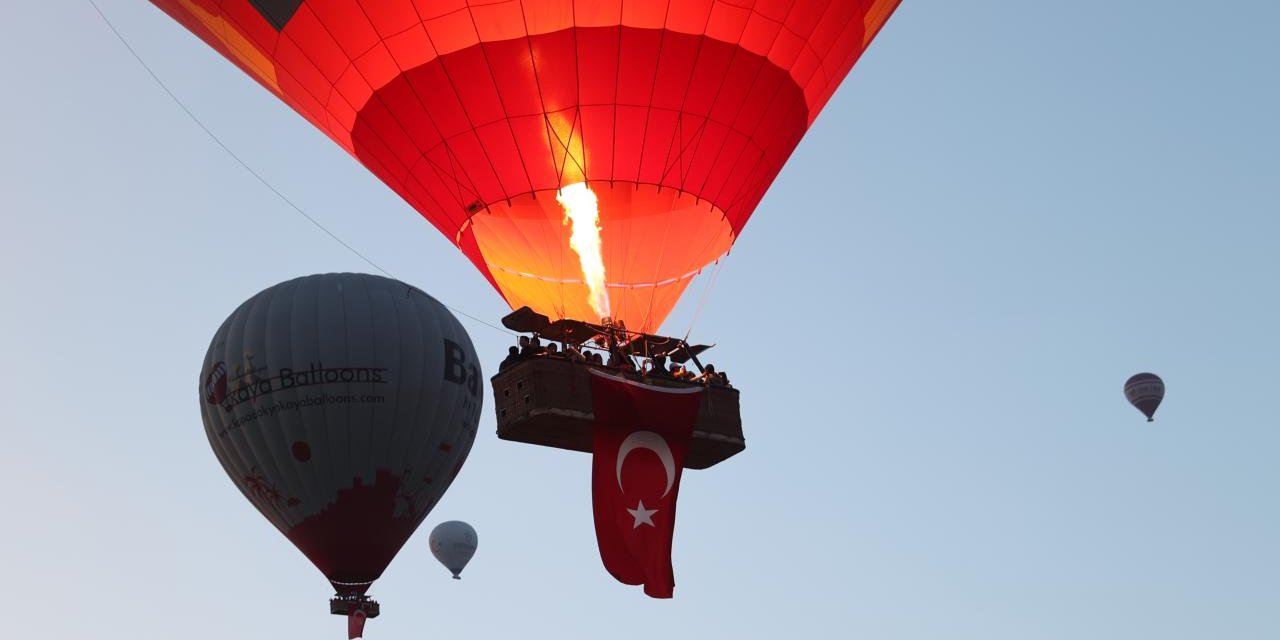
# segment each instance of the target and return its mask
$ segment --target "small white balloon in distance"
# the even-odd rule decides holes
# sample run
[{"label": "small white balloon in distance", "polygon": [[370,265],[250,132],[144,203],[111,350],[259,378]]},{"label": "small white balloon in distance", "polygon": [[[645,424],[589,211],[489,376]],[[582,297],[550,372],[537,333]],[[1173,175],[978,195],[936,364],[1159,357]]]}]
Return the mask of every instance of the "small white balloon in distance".
[{"label": "small white balloon in distance", "polygon": [[438,525],[432,530],[429,540],[431,551],[435,558],[451,572],[454,579],[460,579],[460,574],[473,556],[478,546],[478,537],[474,527],[462,521],[447,521]]}]

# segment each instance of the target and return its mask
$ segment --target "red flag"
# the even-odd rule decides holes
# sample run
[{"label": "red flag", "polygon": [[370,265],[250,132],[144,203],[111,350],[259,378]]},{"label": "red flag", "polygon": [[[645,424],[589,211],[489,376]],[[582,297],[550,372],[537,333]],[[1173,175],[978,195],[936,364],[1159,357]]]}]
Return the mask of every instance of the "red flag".
[{"label": "red flag", "polygon": [[362,608],[352,608],[348,614],[348,630],[349,640],[353,640],[362,637],[365,623],[367,615]]},{"label": "red flag", "polygon": [[602,559],[607,571],[624,584],[644,584],[644,593],[655,598],[672,598],[674,583],[671,554],[677,496],[683,464],[700,405],[701,387],[670,388],[643,384],[593,370],[592,389],[595,422],[592,479],[595,528]]}]

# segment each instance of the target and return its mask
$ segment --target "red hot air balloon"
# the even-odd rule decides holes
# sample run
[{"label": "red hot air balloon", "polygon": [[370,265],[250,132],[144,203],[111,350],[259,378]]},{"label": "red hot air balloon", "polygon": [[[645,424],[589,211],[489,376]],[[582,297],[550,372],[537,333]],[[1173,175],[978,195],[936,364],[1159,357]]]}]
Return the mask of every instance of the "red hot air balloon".
[{"label": "red hot air balloon", "polygon": [[156,5],[229,59],[347,150],[455,243],[514,309],[527,306],[549,317],[599,321],[608,316],[634,331],[656,331],[696,273],[728,251],[796,144],[901,0],[505,0],[152,0]]},{"label": "red hot air balloon", "polygon": [[357,636],[365,618],[378,615],[378,606],[364,595],[450,485],[473,444],[482,403],[480,370],[468,335],[446,308],[420,291],[395,280],[362,274],[327,274],[300,278],[268,288],[242,304],[219,328],[210,345],[200,375],[200,404],[207,437],[220,463],[244,496],[327,577],[337,593],[330,612],[347,616]]}]

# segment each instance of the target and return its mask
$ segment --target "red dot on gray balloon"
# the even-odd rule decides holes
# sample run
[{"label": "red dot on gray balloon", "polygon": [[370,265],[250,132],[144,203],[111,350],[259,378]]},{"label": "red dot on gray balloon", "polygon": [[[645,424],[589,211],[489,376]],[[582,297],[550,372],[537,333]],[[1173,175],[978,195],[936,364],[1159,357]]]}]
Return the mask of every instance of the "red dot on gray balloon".
[{"label": "red dot on gray balloon", "polygon": [[309,445],[303,441],[295,441],[291,448],[292,454],[298,461],[305,462],[309,461],[311,457],[311,451]]}]

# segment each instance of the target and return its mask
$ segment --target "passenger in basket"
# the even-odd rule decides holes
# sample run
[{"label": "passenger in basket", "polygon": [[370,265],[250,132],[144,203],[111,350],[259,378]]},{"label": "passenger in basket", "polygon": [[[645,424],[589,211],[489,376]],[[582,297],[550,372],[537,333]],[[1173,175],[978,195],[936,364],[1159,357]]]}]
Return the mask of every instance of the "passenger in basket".
[{"label": "passenger in basket", "polygon": [[567,343],[564,349],[564,354],[571,360],[575,362],[582,363],[587,362],[587,357],[581,352],[577,346]]},{"label": "passenger in basket", "polygon": [[673,362],[669,366],[669,370],[673,378],[680,380],[692,380],[693,374],[685,369],[682,365]]},{"label": "passenger in basket", "polygon": [[611,368],[614,368],[626,371],[635,371],[636,368],[633,360],[628,356],[622,353],[620,349],[616,348],[611,350],[607,366]]},{"label": "passenger in basket", "polygon": [[530,342],[530,349],[532,355],[543,355],[546,351],[545,347],[543,347],[538,337],[534,336]]},{"label": "passenger in basket", "polygon": [[666,355],[655,355],[652,359],[652,365],[648,373],[650,375],[654,377],[667,378],[671,378],[672,374],[667,368]]},{"label": "passenger in basket", "polygon": [[714,364],[708,364],[704,366],[702,375],[698,376],[695,380],[711,386],[725,386],[724,382],[721,377],[716,371]]},{"label": "passenger in basket", "polygon": [[502,361],[499,366],[499,371],[504,370],[521,360],[520,349],[516,346],[511,346],[509,349],[508,354]]}]

